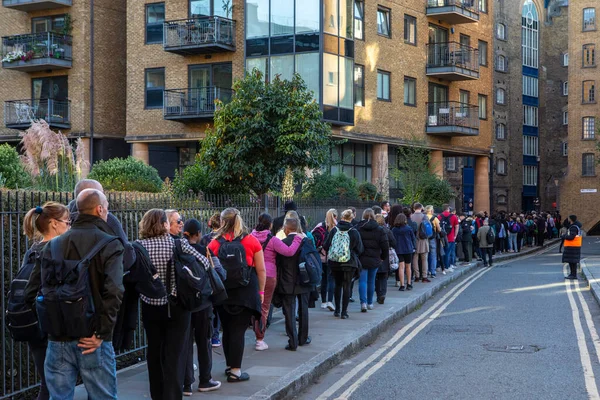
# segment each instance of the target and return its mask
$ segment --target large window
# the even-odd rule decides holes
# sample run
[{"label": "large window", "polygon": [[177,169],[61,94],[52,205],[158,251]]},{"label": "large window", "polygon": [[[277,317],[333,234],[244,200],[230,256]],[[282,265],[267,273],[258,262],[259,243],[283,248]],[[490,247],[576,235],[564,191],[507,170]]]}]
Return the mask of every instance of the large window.
[{"label": "large window", "polygon": [[524,117],[523,124],[527,126],[538,127],[538,108],[533,106],[529,106],[525,105],[524,107],[523,105],[523,113]]},{"label": "large window", "polygon": [[146,4],[146,44],[163,43],[163,24],[165,20],[165,3],[156,3],[152,4]]},{"label": "large window", "polygon": [[582,156],[582,176],[595,176],[595,154],[593,153],[584,153]]},{"label": "large window", "polygon": [[507,68],[506,57],[502,55],[498,55],[497,60],[497,70],[501,72],[506,72],[507,70]]},{"label": "large window", "polygon": [[416,79],[409,77],[404,77],[404,105],[416,106]]},{"label": "large window", "polygon": [[523,155],[528,156],[538,156],[539,154],[539,144],[538,137],[534,136],[523,135]]},{"label": "large window", "polygon": [[479,48],[478,47],[479,60],[479,64],[482,66],[487,66],[488,64],[488,43],[484,41],[479,40],[478,42]]},{"label": "large window", "polygon": [[354,35],[355,39],[364,40],[364,0],[354,0]]},{"label": "large window", "polygon": [[412,16],[405,14],[404,17],[404,42],[412,45],[416,45],[417,41],[417,29],[416,18]]},{"label": "large window", "polygon": [[497,38],[502,40],[506,40],[506,25],[502,23],[498,23],[497,25],[497,29],[496,34]]},{"label": "large window", "polygon": [[538,68],[539,31],[539,21],[537,9],[533,1],[527,3],[523,6],[522,19],[522,53],[523,65],[529,67]]},{"label": "large window", "polygon": [[270,34],[272,37],[279,36],[289,36],[294,34],[294,0],[277,0],[275,1],[271,1],[270,20]]},{"label": "large window", "polygon": [[497,104],[503,105],[506,104],[505,94],[506,94],[505,90],[501,88],[498,88],[496,92],[496,100]]},{"label": "large window", "polygon": [[499,140],[506,140],[506,125],[503,123],[498,123],[496,126],[496,139]]},{"label": "large window", "polygon": [[219,16],[227,18],[232,18],[233,3],[229,0],[190,0],[189,2],[190,8],[189,13],[191,17],[210,16]]},{"label": "large window", "polygon": [[484,13],[487,13],[488,11],[488,9],[487,4],[488,0],[478,0],[479,10]]},{"label": "large window", "polygon": [[36,78],[32,79],[32,97],[34,100],[41,99],[52,99],[62,101],[69,99],[68,88],[68,76],[54,76],[52,77]]},{"label": "large window", "polygon": [[582,122],[582,126],[583,130],[582,135],[582,139],[587,140],[591,140],[595,139],[595,117],[583,117]]},{"label": "large window", "polygon": [[538,88],[539,84],[538,78],[533,77],[524,75],[522,83],[523,83],[523,95],[533,97],[538,97],[539,92]]},{"label": "large window", "polygon": [[372,171],[372,146],[368,144],[346,142],[342,145],[336,145],[332,150],[332,158],[331,173],[336,174],[342,172],[347,176],[355,178],[359,182],[370,182]]},{"label": "large window", "polygon": [[596,30],[595,14],[595,8],[584,8],[583,11],[583,31],[591,31]]},{"label": "large window", "polygon": [[446,164],[446,170],[450,172],[456,172],[457,170],[457,166],[456,157],[447,157],[445,158]]},{"label": "large window", "polygon": [[295,55],[295,72],[301,75],[307,85],[308,89],[312,91],[317,102],[319,101],[319,83],[320,79],[319,60],[319,53],[308,52],[310,53],[300,53]]},{"label": "large window", "polygon": [[487,119],[487,96],[480,94],[478,96],[479,115],[479,119]]},{"label": "large window", "polygon": [[504,159],[498,159],[497,161],[496,170],[498,175],[506,175],[506,160]]},{"label": "large window", "polygon": [[[32,33],[40,33],[49,32],[62,33],[65,27],[65,14],[52,16],[32,18]],[[161,40],[162,42],[162,35]]]},{"label": "large window", "polygon": [[582,87],[582,103],[586,104],[589,103],[594,103],[596,102],[595,97],[595,81],[589,80],[588,81],[584,81]]},{"label": "large window", "polygon": [[354,91],[355,106],[365,106],[364,87],[364,66],[355,64],[354,71]]},{"label": "large window", "polygon": [[583,67],[594,67],[596,66],[595,59],[595,44],[586,44],[584,45],[583,46]]},{"label": "large window", "polygon": [[377,100],[391,101],[390,84],[390,73],[388,72],[377,70]]},{"label": "large window", "polygon": [[153,68],[145,70],[145,108],[150,109],[163,107],[163,94],[165,86],[165,68]]},{"label": "large window", "polygon": [[524,173],[523,180],[523,185],[528,186],[537,186],[537,182],[538,168],[537,166],[528,165],[524,165],[523,169]]},{"label": "large window", "polygon": [[391,10],[379,6],[377,10],[377,28],[378,34],[387,37],[391,37]]}]

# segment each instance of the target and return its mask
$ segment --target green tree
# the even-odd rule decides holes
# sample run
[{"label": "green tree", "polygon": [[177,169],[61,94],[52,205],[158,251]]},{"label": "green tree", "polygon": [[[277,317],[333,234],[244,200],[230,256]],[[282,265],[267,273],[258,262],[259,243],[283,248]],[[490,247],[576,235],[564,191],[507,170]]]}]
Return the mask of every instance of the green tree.
[{"label": "green tree", "polygon": [[126,191],[135,191],[156,193],[161,191],[163,183],[157,171],[153,166],[146,165],[143,161],[130,157],[124,159],[118,158],[114,158],[106,161],[102,160],[95,163],[88,177],[99,181],[103,186],[105,190]]},{"label": "green tree", "polygon": [[349,177],[341,172],[333,175],[329,173],[322,172],[314,175],[308,182],[303,191],[304,197],[319,200],[341,199],[348,200],[357,200],[359,196],[359,193],[356,179]]},{"label": "green tree", "polygon": [[205,139],[201,141],[201,149],[196,162],[207,167],[210,187],[221,186],[232,192],[251,191],[262,194],[272,191],[281,191],[286,168],[296,173],[306,168],[315,169],[325,165],[329,158],[330,147],[332,143],[330,125],[322,121],[322,114],[318,104],[300,76],[296,73],[291,81],[275,78],[266,84],[261,71],[254,70],[243,79],[234,83],[234,94],[230,103],[226,104],[219,102],[214,119],[214,127],[207,130]]},{"label": "green tree", "polygon": [[398,148],[398,167],[391,172],[391,178],[399,180],[403,196],[400,200],[402,204],[412,204],[415,202],[419,202],[425,205],[430,204],[436,206],[440,206],[450,200],[455,195],[450,184],[446,181],[440,178],[432,171],[436,166],[430,164],[430,152],[425,146],[425,142],[421,140],[413,138],[409,144]]},{"label": "green tree", "polygon": [[0,174],[3,182],[2,186],[12,189],[24,188],[31,185],[31,180],[29,175],[26,171],[19,157],[17,150],[6,142],[5,144],[0,145]]}]

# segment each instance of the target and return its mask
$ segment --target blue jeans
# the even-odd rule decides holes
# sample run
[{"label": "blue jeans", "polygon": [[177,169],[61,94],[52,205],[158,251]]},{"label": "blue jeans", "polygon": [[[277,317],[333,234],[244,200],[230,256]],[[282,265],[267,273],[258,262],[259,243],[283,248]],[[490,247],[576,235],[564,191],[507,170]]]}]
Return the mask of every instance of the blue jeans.
[{"label": "blue jeans", "polygon": [[375,287],[375,279],[378,268],[370,269],[363,268],[360,274],[359,285],[359,295],[361,303],[373,304],[373,300]]},{"label": "blue jeans", "polygon": [[49,341],[44,368],[47,386],[52,400],[69,400],[73,399],[78,374],[80,374],[90,399],[117,399],[117,385],[115,353],[111,342],[103,342],[100,347],[90,354],[82,355],[82,349],[77,347],[79,341],[61,342]]},{"label": "blue jeans", "polygon": [[449,259],[449,264],[445,267],[447,268],[451,265],[456,265],[456,242],[451,242],[448,247]]},{"label": "blue jeans", "polygon": [[509,235],[509,250],[516,252],[518,251],[517,242],[517,238],[518,234],[516,233],[512,233],[512,231]]},{"label": "blue jeans", "polygon": [[437,260],[437,243],[436,239],[431,239],[433,240],[429,240],[429,250],[430,250],[428,254],[428,271],[432,276],[436,276]]},{"label": "blue jeans", "polygon": [[321,287],[321,299],[323,303],[328,302],[333,302],[334,298],[334,294],[335,282],[331,274],[331,270],[327,262],[323,262],[323,267]]}]

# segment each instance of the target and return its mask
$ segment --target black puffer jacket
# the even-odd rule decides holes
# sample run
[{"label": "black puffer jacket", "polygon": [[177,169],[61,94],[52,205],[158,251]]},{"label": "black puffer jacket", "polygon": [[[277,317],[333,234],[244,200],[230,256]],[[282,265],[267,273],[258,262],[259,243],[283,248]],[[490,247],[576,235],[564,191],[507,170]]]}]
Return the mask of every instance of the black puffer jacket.
[{"label": "black puffer jacket", "polygon": [[374,220],[364,220],[359,222],[357,228],[361,236],[364,248],[364,250],[360,257],[361,264],[364,269],[372,269],[379,268],[381,265],[383,260],[389,260],[389,243],[387,234],[379,224]]}]

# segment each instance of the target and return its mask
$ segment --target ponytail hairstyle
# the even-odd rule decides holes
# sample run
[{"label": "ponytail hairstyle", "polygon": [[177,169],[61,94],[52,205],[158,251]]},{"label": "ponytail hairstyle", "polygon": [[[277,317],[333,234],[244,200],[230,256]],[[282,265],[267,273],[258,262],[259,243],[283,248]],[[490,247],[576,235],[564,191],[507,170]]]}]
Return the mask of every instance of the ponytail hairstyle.
[{"label": "ponytail hairstyle", "polygon": [[234,239],[239,237],[248,233],[248,230],[245,225],[239,211],[235,208],[227,208],[220,214],[221,220],[221,227],[216,233],[215,239],[222,237],[226,234],[233,234]]},{"label": "ponytail hairstyle", "polygon": [[44,234],[48,233],[49,226],[52,219],[56,220],[60,220],[65,218],[69,218],[69,209],[64,205],[53,201],[42,204],[44,206],[38,206],[28,211],[23,220],[23,226],[24,233],[28,238],[29,240],[40,241]]},{"label": "ponytail hairstyle", "polygon": [[215,212],[210,218],[208,222],[208,226],[211,230],[215,231],[219,229],[221,224],[220,212]]},{"label": "ponytail hairstyle", "polygon": [[258,223],[255,228],[255,230],[259,232],[261,231],[270,230],[272,225],[273,219],[268,213],[263,213],[259,216]]},{"label": "ponytail hairstyle", "polygon": [[326,214],[326,217],[325,222],[327,231],[329,231],[333,229],[337,224],[337,220],[338,216],[337,210],[332,208],[333,209],[328,210]]},{"label": "ponytail hairstyle", "polygon": [[352,222],[353,219],[355,214],[354,213],[352,210],[353,209],[348,209],[344,211],[343,211],[341,216],[342,220],[348,222]]}]

